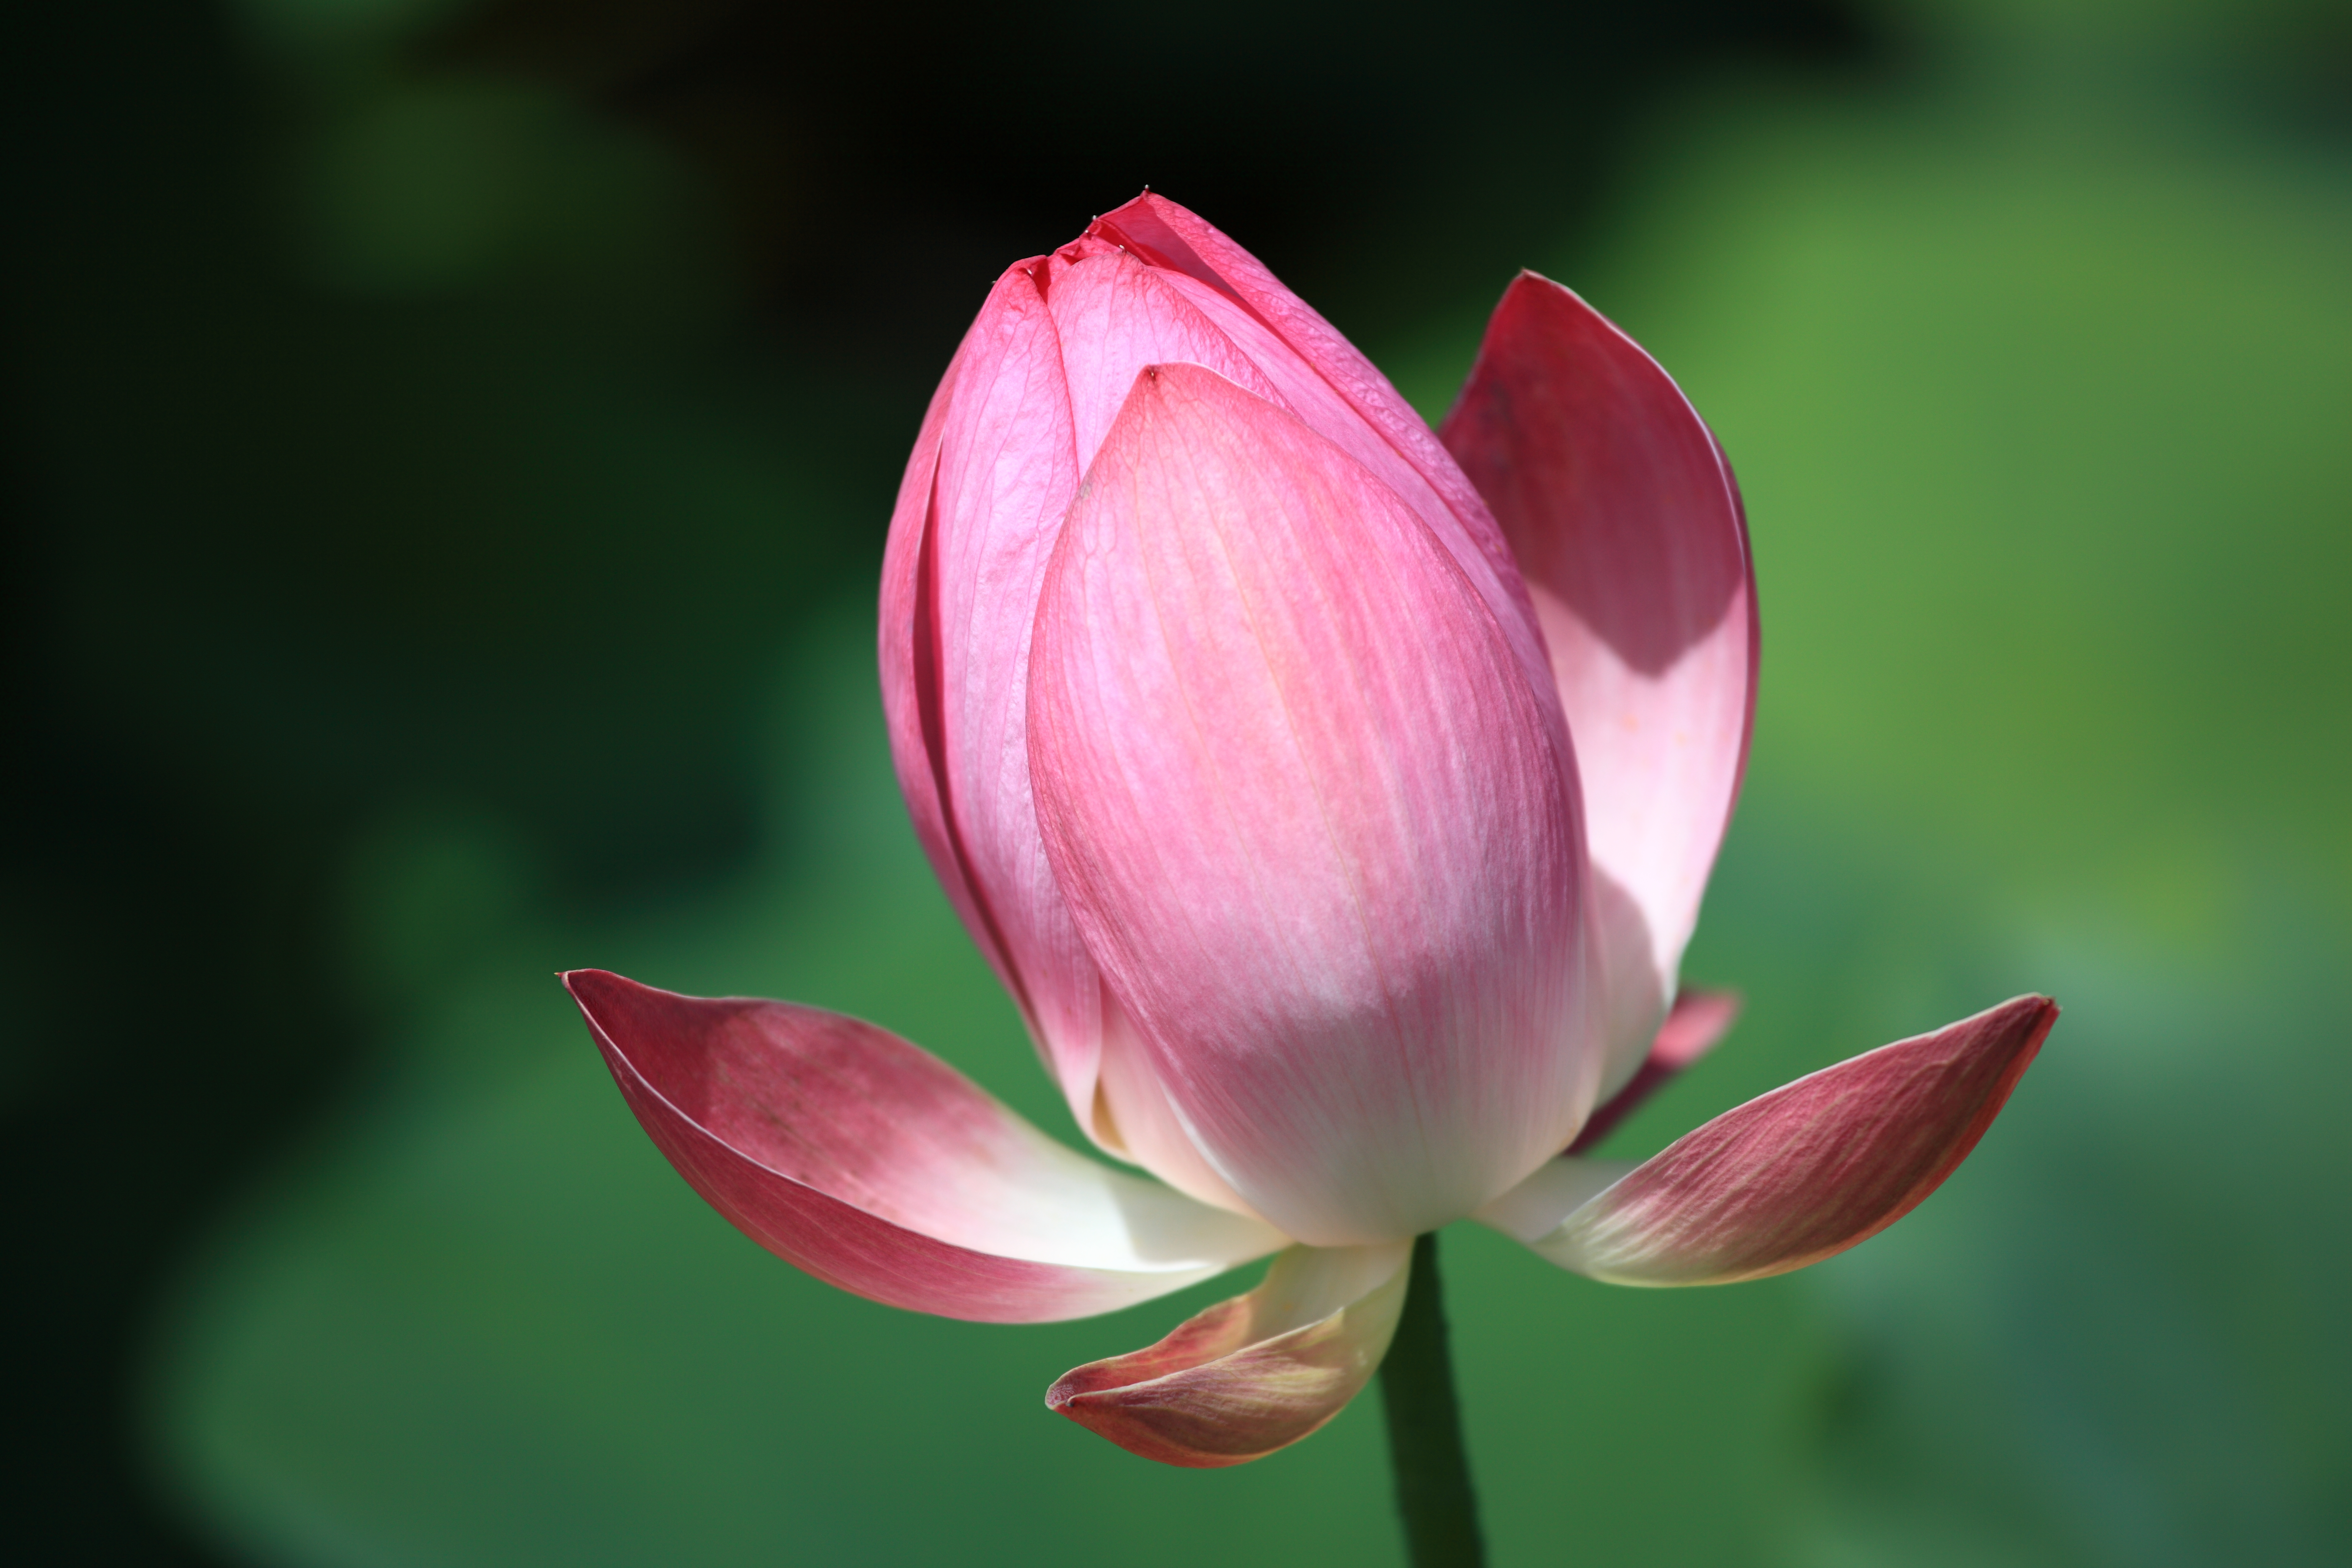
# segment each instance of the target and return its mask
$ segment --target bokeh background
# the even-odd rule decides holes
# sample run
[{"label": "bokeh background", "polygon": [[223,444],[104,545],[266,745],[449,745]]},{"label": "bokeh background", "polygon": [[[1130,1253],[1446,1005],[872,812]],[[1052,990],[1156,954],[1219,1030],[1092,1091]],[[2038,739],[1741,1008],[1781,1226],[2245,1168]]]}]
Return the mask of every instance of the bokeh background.
[{"label": "bokeh background", "polygon": [[2047,1052],[1970,1163],[1896,1230],[1806,1274],[1712,1292],[1612,1291],[1466,1226],[1444,1242],[1470,1435],[1497,1563],[1799,1568],[2339,1563],[2352,1557],[2351,1097],[2352,1088],[2352,14],[2312,0],[1500,0],[845,6],[751,0],[57,0],[5,8],[8,318],[7,857],[0,909],[11,1448],[5,1515],[18,1561],[325,1567],[1398,1562],[1374,1397],[1303,1447],[1232,1473],[1171,1472],[1132,1459],[1040,1407],[1066,1367],[1145,1343],[1232,1282],[1103,1321],[1013,1330],[929,1321],[838,1295],[772,1261],[702,1207],[634,1128],[550,972],[594,963],[686,991],[778,994],[867,1015],[930,1046],[1066,1138],[1076,1135],[917,854],[889,778],[871,662],[873,581],[897,470],[932,383],[992,276],[1150,183],[1240,237],[1441,416],[1499,288],[1523,264],[1570,281],[1659,354],[1717,428],[1747,489],[1767,650],[1755,759],[1687,973],[1748,996],[1738,1033],[1616,1137],[1631,1154],[1789,1077],[2032,988],[2068,1008]]}]

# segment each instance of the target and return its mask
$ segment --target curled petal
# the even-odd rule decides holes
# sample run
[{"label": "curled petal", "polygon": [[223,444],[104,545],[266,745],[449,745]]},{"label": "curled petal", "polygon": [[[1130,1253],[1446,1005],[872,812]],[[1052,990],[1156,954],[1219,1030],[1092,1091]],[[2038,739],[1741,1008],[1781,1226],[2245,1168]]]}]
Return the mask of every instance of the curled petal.
[{"label": "curled petal", "polygon": [[1056,1382],[1046,1394],[1047,1405],[1134,1453],[1171,1465],[1207,1468],[1244,1463],[1302,1439],[1336,1415],[1375,1372],[1391,1340],[1404,1300],[1412,1243],[1336,1248],[1293,1247],[1278,1256],[1258,1289],[1199,1312],[1153,1347],[1078,1367]]},{"label": "curled petal", "polygon": [[1055,324],[1033,276],[1015,267],[992,289],[937,393],[902,486],[885,558],[880,621],[882,689],[897,771],[919,838],[952,903],[1017,1003],[1082,1126],[1094,1100],[1100,1029],[1097,974],[1063,906],[1038,837],[1028,777],[1025,694],[1032,623],[1040,583],[1080,469]]},{"label": "curled petal", "polygon": [[877,1026],[817,1009],[754,999],[700,999],[654,989],[599,970],[562,976],[633,1112],[676,1168],[725,1217],[764,1247],[828,1283],[887,1304],[975,1321],[1045,1321],[1090,1315],[1162,1295],[1274,1250],[1284,1239],[1264,1226],[1099,1164],[1055,1142],[934,1057]]},{"label": "curled petal", "polygon": [[880,585],[878,660],[885,714],[901,788],[919,842],[960,916],[1001,976],[1005,969],[1000,943],[986,932],[947,814],[945,790],[932,739],[939,719],[937,637],[931,620],[934,611],[923,599],[932,593],[927,552],[935,496],[940,428],[971,341],[968,337],[931,399],[899,488],[886,543]]},{"label": "curled petal", "polygon": [[1531,591],[1577,753],[1597,893],[1595,918],[1612,1021],[1608,1094],[1636,1072],[1668,997],[1740,782],[1751,724],[1758,655],[1753,580],[1740,498],[1718,445],[1672,380],[1643,351],[1566,288],[1523,273],[1501,300],[1443,438],[1494,512]]},{"label": "curled petal", "polygon": [[1273,405],[1198,366],[1170,364],[1141,375],[1072,508],[1041,602],[1031,685],[1031,755],[1040,820],[1057,878],[1090,950],[1136,1026],[1152,1070],[1201,1153],[1251,1206],[1291,1236],[1322,1247],[1400,1238],[1436,1226],[1514,1183],[1565,1143],[1591,1105],[1600,1053],[1581,1005],[1581,854],[1571,779],[1492,615],[1411,510],[1345,453]]},{"label": "curled petal", "polygon": [[1660,1286],[1729,1283],[1793,1270],[1851,1247],[1899,1219],[1943,1182],[1974,1147],[2041,1047],[2059,1012],[2048,998],[2026,995],[1927,1035],[1887,1046],[1794,1081],[1721,1115],[1638,1165],[1563,1158],[1478,1212],[1477,1217],[1564,1267],[1612,1283]]}]

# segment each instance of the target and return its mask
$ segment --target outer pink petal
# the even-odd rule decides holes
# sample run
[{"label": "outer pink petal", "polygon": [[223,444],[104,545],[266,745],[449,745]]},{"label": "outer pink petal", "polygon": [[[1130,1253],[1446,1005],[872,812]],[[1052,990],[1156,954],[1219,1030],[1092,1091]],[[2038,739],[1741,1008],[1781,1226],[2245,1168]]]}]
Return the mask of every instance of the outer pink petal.
[{"label": "outer pink petal", "polygon": [[1098,977],[1066,911],[1039,841],[1028,781],[1025,694],[1030,634],[1041,579],[1079,471],[1055,329],[1034,273],[1043,262],[1011,268],[993,289],[936,395],[902,488],[886,555],[881,614],[883,691],[899,779],[925,850],[968,928],[1020,1005],[1082,1125],[1091,1122],[1100,1032]]},{"label": "outer pink petal", "polygon": [[1284,1238],[1264,1226],[1098,1164],[1056,1144],[932,1056],[874,1026],[815,1009],[753,999],[698,999],[646,987],[603,971],[583,970],[563,977],[632,1110],[663,1152],[703,1197],[756,1242],[823,1280],[887,1304],[976,1321],[1045,1321],[1101,1313],[1174,1290],[1276,1248]]},{"label": "outer pink petal", "polygon": [[1150,1056],[1134,1022],[1112,994],[1106,988],[1101,1068],[1091,1134],[1100,1148],[1145,1168],[1179,1191],[1216,1206],[1254,1218],[1262,1218],[1202,1153],[1151,1067]]},{"label": "outer pink petal", "polygon": [[[1040,279],[1057,332],[1080,468],[1091,462],[1139,374],[1146,365],[1172,363],[1198,363],[1272,401],[1282,401],[1265,374],[1198,304],[1178,279],[1119,247],[1080,241],[1043,262]],[[1295,350],[1270,340],[1258,345],[1276,365],[1297,359]]]},{"label": "outer pink petal", "polygon": [[[1173,362],[1202,365],[1296,416],[1413,498],[1412,504],[1434,531],[1462,545],[1471,534],[1454,510],[1458,503],[1492,543],[1492,558],[1507,561],[1498,531],[1444,449],[1360,356],[1249,258],[1183,210],[1149,196],[1134,209],[1164,211],[1202,231],[1244,275],[1243,283],[1305,331],[1307,353],[1278,333],[1226,287],[1166,266],[1162,250],[1130,247],[1103,237],[1118,216],[1098,221],[1090,235],[1031,268],[1056,328],[1076,450],[1087,458],[1097,450],[1142,369]],[[1139,1163],[1181,1190],[1238,1212],[1251,1212],[1195,1147],[1138,1047],[1122,1040],[1127,1021],[1114,995],[1102,995],[1102,1055],[1090,1135],[1107,1151]],[[1408,429],[1423,467],[1451,478],[1451,500],[1389,439],[1388,427]],[[1318,368],[1315,356],[1346,366],[1363,396],[1351,401]],[[1523,591],[1516,601],[1496,596],[1516,625],[1533,626]],[[1539,689],[1549,689],[1549,671],[1530,637]],[[1489,558],[1472,555],[1472,565],[1492,587],[1496,581]],[[1206,268],[1196,251],[1183,250],[1192,266]],[[1516,567],[1504,574],[1516,588]]]},{"label": "outer pink petal", "polygon": [[1629,339],[1567,289],[1525,273],[1506,291],[1443,438],[1495,512],[1535,599],[1579,760],[1613,1025],[1609,1089],[1635,1072],[1667,998],[1741,780],[1752,717],[1757,657],[1753,579],[1738,492],[1713,437],[1666,374]]},{"label": "outer pink petal", "polygon": [[[1593,1178],[1602,1163],[1562,1160],[1478,1215],[1562,1266],[1612,1283],[1660,1286],[1727,1283],[1793,1270],[1851,1247],[1895,1222],[1937,1187],[1976,1145],[2037,1053],[2059,1013],[2048,998],[2026,995],[1927,1035],[1882,1047],[1790,1083],[1719,1116],[1610,1184]],[[1547,1213],[1534,1198],[1545,1187],[1556,1205]]]},{"label": "outer pink petal", "polygon": [[1404,1238],[1467,1211],[1562,1147],[1591,1105],[1600,1059],[1580,984],[1580,844],[1570,778],[1492,614],[1410,510],[1343,452],[1271,405],[1198,366],[1168,365],[1141,376],[1075,502],[1041,602],[1031,697],[1031,755],[1046,847],[1078,923],[1194,1143],[1247,1203],[1289,1234],[1321,1246]]},{"label": "outer pink petal", "polygon": [[[1528,595],[1487,503],[1414,410],[1366,357],[1257,259],[1209,223],[1175,203],[1149,192],[1098,219],[1060,256],[1076,257],[1113,247],[1147,262],[1237,346],[1272,386],[1271,397],[1369,468],[1426,522],[1487,604],[1533,684],[1549,686],[1549,664]],[[1564,725],[1556,738],[1566,746]]]},{"label": "outer pink petal", "polygon": [[1389,1346],[1404,1302],[1411,1242],[1333,1249],[1297,1247],[1279,1255],[1259,1289],[1203,1310],[1150,1348],[1076,1368],[1047,1391],[1046,1405],[1132,1452],[1168,1464],[1195,1468],[1229,1467],[1262,1457],[1308,1436],[1339,1413],[1373,1373]]},{"label": "outer pink petal", "polygon": [[933,591],[926,546],[929,539],[940,426],[971,338],[967,336],[929,405],[897,497],[884,554],[878,618],[878,659],[884,706],[898,779],[919,839],[958,913],[1002,978],[1007,972],[1002,950],[980,912],[946,809],[944,788],[930,735],[940,721],[935,611],[926,599]]}]

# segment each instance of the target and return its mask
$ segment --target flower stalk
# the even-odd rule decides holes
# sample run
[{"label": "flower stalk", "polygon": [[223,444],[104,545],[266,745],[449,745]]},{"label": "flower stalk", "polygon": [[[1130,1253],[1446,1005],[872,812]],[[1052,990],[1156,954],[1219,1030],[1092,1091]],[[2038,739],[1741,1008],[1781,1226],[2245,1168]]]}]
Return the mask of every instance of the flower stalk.
[{"label": "flower stalk", "polygon": [[1436,1234],[1423,1233],[1413,1244],[1404,1309],[1380,1373],[1398,1507],[1412,1568],[1483,1568],[1485,1552],[1459,1416],[1438,1268]]}]

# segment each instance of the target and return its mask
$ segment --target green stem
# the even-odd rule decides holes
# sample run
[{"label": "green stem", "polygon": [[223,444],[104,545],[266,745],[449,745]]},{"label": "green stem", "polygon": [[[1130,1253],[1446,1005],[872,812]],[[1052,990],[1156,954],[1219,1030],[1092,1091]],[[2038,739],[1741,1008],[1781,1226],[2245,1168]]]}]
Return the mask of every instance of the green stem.
[{"label": "green stem", "polygon": [[1398,1500],[1412,1568],[1482,1568],[1485,1553],[1459,1419],[1437,1264],[1436,1235],[1419,1236],[1413,1246],[1405,1305],[1380,1373]]}]

